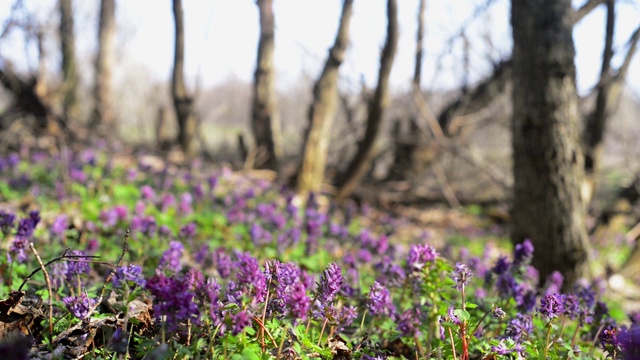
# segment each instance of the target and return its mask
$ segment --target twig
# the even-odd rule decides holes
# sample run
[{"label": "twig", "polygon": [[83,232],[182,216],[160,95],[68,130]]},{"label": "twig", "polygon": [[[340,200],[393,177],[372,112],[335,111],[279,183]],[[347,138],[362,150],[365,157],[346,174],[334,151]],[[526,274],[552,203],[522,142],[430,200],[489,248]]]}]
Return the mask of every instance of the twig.
[{"label": "twig", "polygon": [[130,229],[126,229],[124,237],[124,241],[121,255],[119,258],[117,263],[112,269],[102,286],[100,295],[95,304],[91,309],[90,313],[94,312],[97,307],[101,304],[105,293],[107,284],[109,283],[119,267],[121,266],[123,259],[128,250],[128,242],[130,235]]},{"label": "twig", "polygon": [[37,260],[44,275],[47,286],[49,298],[48,299],[48,306],[49,314],[48,312],[49,322],[49,341],[52,346],[53,344],[53,301],[53,297],[51,281],[47,271],[37,251],[34,246],[33,242],[29,242],[29,247],[34,254]]},{"label": "twig", "polygon": [[[49,261],[42,266],[45,268],[55,262],[66,259],[83,258],[99,258],[99,256],[72,255],[67,255],[68,249],[62,255]],[[44,268],[38,268],[33,271],[24,279],[22,283],[18,289],[18,292],[20,292],[24,286],[35,274]],[[71,261],[79,261],[77,260],[68,260]]]}]

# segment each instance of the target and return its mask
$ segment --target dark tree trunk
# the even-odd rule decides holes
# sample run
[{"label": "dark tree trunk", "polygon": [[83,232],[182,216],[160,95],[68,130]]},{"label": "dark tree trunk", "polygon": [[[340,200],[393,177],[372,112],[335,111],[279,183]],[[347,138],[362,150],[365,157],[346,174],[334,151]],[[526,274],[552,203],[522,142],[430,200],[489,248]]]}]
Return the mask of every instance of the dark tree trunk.
[{"label": "dark tree trunk", "polygon": [[59,31],[61,44],[63,83],[63,97],[62,101],[63,109],[63,116],[68,119],[72,119],[77,118],[78,114],[77,94],[78,78],[75,54],[75,47],[74,24],[72,5],[72,0],[59,0],[59,12],[60,18]]},{"label": "dark tree trunk", "polygon": [[281,155],[279,139],[280,138],[279,119],[277,115],[277,105],[275,89],[274,59],[275,41],[275,22],[273,10],[273,0],[257,0],[260,16],[260,37],[258,48],[256,69],[254,75],[254,87],[252,111],[252,127],[255,140],[255,160],[254,164],[255,168],[278,170],[278,159]]},{"label": "dark tree trunk", "polygon": [[[419,129],[417,125],[415,115],[405,121],[398,119],[394,125],[393,132],[395,146],[394,159],[387,176],[387,180],[398,180],[407,179],[415,172],[417,165],[414,160],[416,159],[415,153],[419,150],[421,137]],[[417,92],[421,91],[420,81],[421,82],[422,65],[424,49],[423,43],[424,33],[424,16],[426,0],[420,0],[418,8],[416,42],[415,64],[412,85],[412,91]],[[403,122],[408,122],[408,129],[403,129]]]},{"label": "dark tree trunk", "polygon": [[320,191],[323,183],[331,132],[336,112],[338,97],[337,90],[338,74],[339,68],[343,61],[348,42],[348,32],[353,6],[353,0],[344,0],[339,27],[333,47],[329,50],[329,54],[321,75],[315,84],[313,93],[314,97],[313,102],[309,110],[309,127],[306,133],[302,160],[297,177],[297,188],[299,192]]},{"label": "dark tree trunk", "polygon": [[112,108],[112,74],[115,26],[115,0],[101,0],[100,18],[98,32],[98,50],[95,64],[94,107],[91,119],[91,126],[95,128],[101,125],[103,132],[106,130],[112,131],[114,123],[114,116]]},{"label": "dark tree trunk", "polygon": [[542,282],[554,270],[560,271],[565,277],[568,286],[585,273],[589,255],[585,220],[586,212],[580,189],[584,176],[584,159],[581,148],[578,126],[578,113],[571,17],[571,0],[512,0],[513,54],[513,116],[514,196],[512,214],[512,240],[518,244],[529,237],[537,249],[532,264],[539,270]]},{"label": "dark tree trunk", "polygon": [[192,157],[195,152],[195,145],[194,140],[196,128],[196,120],[193,111],[193,98],[188,95],[185,84],[184,77],[184,20],[181,0],[173,0],[173,10],[175,25],[175,40],[174,63],[172,82],[172,93],[178,126],[178,142],[184,152],[186,157]]},{"label": "dark tree trunk", "polygon": [[359,144],[357,152],[344,173],[338,177],[336,184],[338,188],[336,199],[340,202],[348,198],[360,183],[370,167],[373,150],[382,122],[385,109],[388,107],[389,99],[389,78],[396,52],[398,40],[398,30],[397,7],[396,0],[388,0],[387,5],[387,14],[388,20],[386,40],[381,56],[377,87],[375,93],[368,106],[368,111],[367,126],[364,138]]}]

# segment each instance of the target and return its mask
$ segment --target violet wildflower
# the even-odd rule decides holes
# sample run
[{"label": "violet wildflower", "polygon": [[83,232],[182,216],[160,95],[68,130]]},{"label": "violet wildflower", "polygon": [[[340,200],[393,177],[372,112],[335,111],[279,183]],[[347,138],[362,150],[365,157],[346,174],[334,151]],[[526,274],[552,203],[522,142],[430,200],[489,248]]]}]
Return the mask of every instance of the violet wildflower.
[{"label": "violet wildflower", "polygon": [[503,339],[501,340],[500,340],[499,344],[495,346],[492,346],[491,349],[492,352],[498,355],[506,355],[512,352],[508,349],[505,343],[505,340]]},{"label": "violet wildflower", "polygon": [[573,294],[562,295],[563,306],[564,310],[564,314],[568,316],[571,319],[573,319],[580,315],[580,305],[579,300],[577,296]]},{"label": "violet wildflower", "polygon": [[640,325],[634,324],[629,328],[623,327],[617,336],[620,344],[623,350],[622,353],[624,360],[633,360],[640,359]]},{"label": "violet wildflower", "polygon": [[88,274],[90,270],[90,267],[85,254],[81,251],[77,250],[74,250],[69,254],[73,256],[73,261],[69,261],[66,276],[67,280],[71,282],[75,281],[77,276]]},{"label": "violet wildflower", "polygon": [[501,275],[505,273],[509,269],[510,265],[508,259],[504,256],[500,256],[497,260],[493,268],[492,267],[492,272],[496,274],[497,275]]},{"label": "violet wildflower", "polygon": [[193,210],[192,208],[193,200],[193,196],[189,193],[186,192],[181,195],[181,200],[179,206],[179,210],[182,214],[186,215],[190,214]]},{"label": "violet wildflower", "polygon": [[[602,331],[599,338],[600,339],[602,348],[611,356],[621,351],[622,345],[618,336],[621,329],[613,325],[607,325]],[[631,359],[636,359],[635,357]]]},{"label": "violet wildflower", "polygon": [[416,308],[412,308],[407,310],[400,315],[397,322],[397,330],[402,333],[402,336],[413,337],[420,334],[419,328],[422,322],[422,318],[420,310]]},{"label": "violet wildflower", "polygon": [[173,273],[178,273],[181,269],[181,260],[184,250],[183,244],[177,241],[171,241],[169,245],[169,249],[164,252],[159,262],[158,268],[162,270],[166,270]]},{"label": "violet wildflower", "polygon": [[448,321],[456,325],[458,325],[462,324],[462,321],[455,315],[454,310],[454,306],[452,305],[448,308],[447,313],[447,321]]},{"label": "violet wildflower", "polygon": [[156,196],[155,192],[152,187],[148,185],[143,185],[140,190],[142,199],[146,201],[154,201],[154,200]]},{"label": "violet wildflower", "polygon": [[68,217],[65,215],[60,215],[55,218],[53,223],[50,228],[50,232],[53,238],[61,238],[63,237],[68,226]]},{"label": "violet wildflower", "polygon": [[379,283],[376,280],[372,286],[371,286],[367,301],[367,307],[373,315],[387,315],[392,316],[395,312],[395,307],[392,302],[389,290],[384,287]]},{"label": "violet wildflower", "polygon": [[558,297],[558,296],[554,294],[550,294],[542,298],[540,304],[538,311],[548,319],[550,320],[556,317],[564,311],[563,303]]},{"label": "violet wildflower", "polygon": [[515,318],[510,321],[507,326],[505,330],[505,334],[510,338],[517,342],[523,337],[527,337],[529,333],[533,330],[532,320],[530,316],[518,313]]},{"label": "violet wildflower", "polygon": [[168,277],[163,273],[156,269],[156,274],[146,282],[145,288],[150,291],[154,298],[154,312],[157,317],[166,316],[166,324],[169,331],[175,330],[180,322],[190,320],[194,323],[199,323],[199,312],[194,292],[189,289],[189,284],[186,278],[174,276]]},{"label": "violet wildflower", "polygon": [[341,288],[343,282],[343,278],[341,274],[341,270],[339,266],[335,263],[330,263],[327,267],[323,272],[320,281],[318,289],[318,298],[323,302],[329,302],[333,301],[335,297],[338,293]]},{"label": "violet wildflower", "polygon": [[350,326],[357,317],[358,314],[356,306],[343,306],[336,317],[337,329],[338,332],[342,332],[346,327]]},{"label": "violet wildflower", "polygon": [[143,287],[146,283],[143,277],[142,272],[142,268],[137,265],[128,265],[117,268],[117,269],[113,277],[113,283],[116,288],[119,288],[127,284],[130,286],[135,284],[135,285]]},{"label": "violet wildflower", "polygon": [[179,232],[179,236],[184,239],[192,238],[196,235],[197,225],[192,222],[185,225],[181,228]]},{"label": "violet wildflower", "polygon": [[525,239],[522,243],[516,245],[514,251],[514,259],[513,263],[516,267],[521,264],[528,263],[531,259],[533,255],[534,249],[533,245],[529,239]]},{"label": "violet wildflower", "polygon": [[235,336],[243,332],[245,328],[250,326],[251,324],[251,319],[249,315],[248,315],[246,311],[241,311],[234,315],[232,320],[233,322],[232,334]]},{"label": "violet wildflower", "polygon": [[237,252],[236,255],[238,259],[234,264],[238,271],[236,278],[239,286],[243,287],[249,291],[248,295],[257,303],[265,302],[267,287],[266,277],[260,268],[258,261],[248,253]]},{"label": "violet wildflower", "polygon": [[64,283],[68,269],[68,262],[56,262],[50,265],[49,275],[51,283],[53,289],[57,290],[61,288],[64,284]]},{"label": "violet wildflower", "polygon": [[89,298],[86,293],[81,293],[81,296],[76,296],[63,298],[63,302],[72,315],[77,318],[81,320],[85,319],[91,314],[90,312],[95,305],[98,300]]},{"label": "violet wildflower", "polygon": [[298,282],[298,283],[293,284],[288,295],[287,304],[289,308],[289,313],[291,317],[295,320],[304,320],[311,306],[311,300],[306,293],[306,288],[302,283]]},{"label": "violet wildflower", "polygon": [[11,212],[0,211],[0,229],[2,232],[4,236],[8,235],[12,230],[14,227],[15,218],[16,218],[14,214],[10,213]]},{"label": "violet wildflower", "polygon": [[470,279],[472,275],[471,270],[465,265],[457,262],[451,275],[452,280],[456,283],[452,287],[460,291],[469,284]]},{"label": "violet wildflower", "polygon": [[492,310],[492,314],[493,318],[498,319],[504,319],[506,316],[506,314],[502,308],[498,307],[493,307]]},{"label": "violet wildflower", "polygon": [[218,248],[212,253],[213,262],[220,277],[224,279],[230,276],[233,263],[229,255],[227,255],[224,248]]},{"label": "violet wildflower", "polygon": [[420,244],[411,246],[408,256],[407,261],[408,268],[412,271],[420,271],[429,263],[433,262],[438,255],[435,249],[431,246],[427,244],[424,245]]}]

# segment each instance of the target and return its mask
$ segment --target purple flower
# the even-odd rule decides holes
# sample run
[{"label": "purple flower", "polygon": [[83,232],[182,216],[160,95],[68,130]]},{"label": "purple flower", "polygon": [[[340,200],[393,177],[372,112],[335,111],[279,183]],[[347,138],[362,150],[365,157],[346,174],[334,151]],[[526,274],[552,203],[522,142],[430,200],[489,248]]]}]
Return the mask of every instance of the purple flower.
[{"label": "purple flower", "polygon": [[525,239],[523,243],[516,245],[514,251],[514,260],[513,262],[515,266],[517,266],[524,263],[528,263],[531,259],[533,255],[534,249],[533,245],[529,239]]},{"label": "purple flower", "polygon": [[533,329],[532,318],[528,315],[518,313],[515,318],[510,321],[505,330],[506,336],[513,339],[514,341],[519,342],[520,339],[527,336]]},{"label": "purple flower", "polygon": [[233,263],[229,255],[227,255],[224,248],[219,248],[214,251],[212,256],[213,258],[213,262],[221,278],[226,278],[230,276]]},{"label": "purple flower", "polygon": [[[619,338],[620,329],[614,325],[607,325],[601,333],[600,336],[601,345],[606,352],[611,356],[615,353],[620,352],[622,348],[621,342]],[[633,357],[632,357],[629,359],[638,359]]]},{"label": "purple flower", "polygon": [[61,288],[64,284],[68,270],[68,262],[56,262],[52,264],[51,263],[51,267],[49,271],[50,278],[53,289],[57,290]]},{"label": "purple flower", "polygon": [[118,268],[115,273],[113,279],[113,283],[116,288],[119,288],[123,286],[128,283],[133,284],[144,287],[146,283],[143,277],[142,272],[142,268],[137,265],[129,265],[127,266],[123,266]]},{"label": "purple flower", "polygon": [[238,270],[236,277],[239,286],[249,290],[247,294],[251,297],[253,302],[260,303],[265,301],[267,289],[267,284],[265,275],[261,270],[258,261],[248,253],[237,252],[236,255],[238,260],[233,264]]},{"label": "purple flower", "polygon": [[640,325],[634,324],[629,328],[623,327],[617,337],[620,343],[623,350],[622,353],[624,360],[631,360],[640,359]]},{"label": "purple flower", "polygon": [[507,258],[503,256],[500,256],[491,271],[497,275],[501,275],[505,273],[506,273],[510,266],[509,262]]},{"label": "purple flower", "polygon": [[66,275],[67,280],[71,282],[75,281],[77,276],[82,275],[88,274],[90,270],[90,267],[85,254],[81,251],[77,250],[70,251],[70,255],[74,256],[72,260],[68,262],[68,267]]},{"label": "purple flower", "polygon": [[293,284],[290,290],[288,298],[286,303],[289,307],[289,312],[292,318],[296,320],[304,320],[311,306],[311,300],[306,293],[306,289],[303,283],[298,282]]},{"label": "purple flower", "polygon": [[373,315],[393,315],[395,312],[395,307],[392,302],[389,290],[384,287],[379,283],[376,280],[372,286],[371,286],[367,301],[367,307]]},{"label": "purple flower", "polygon": [[327,267],[323,272],[320,281],[318,289],[318,298],[323,302],[329,302],[333,301],[335,297],[338,293],[341,288],[343,282],[343,278],[341,274],[341,270],[339,266],[335,263],[330,263]]},{"label": "purple flower", "polygon": [[233,322],[232,334],[235,336],[243,332],[245,328],[250,326],[251,324],[251,319],[247,313],[246,311],[241,311],[234,315],[232,320]]},{"label": "purple flower", "polygon": [[68,217],[65,215],[60,215],[55,218],[55,219],[51,227],[50,226],[50,231],[53,237],[62,238],[68,226]]},{"label": "purple flower", "polygon": [[492,352],[498,355],[506,355],[512,352],[508,349],[505,343],[504,339],[501,340],[500,340],[499,344],[495,346],[492,346],[491,349]]},{"label": "purple flower", "polygon": [[148,185],[144,185],[140,190],[142,199],[145,200],[150,201],[154,201],[156,195],[155,192],[152,187]]},{"label": "purple flower", "polygon": [[145,288],[150,291],[154,298],[154,312],[157,317],[166,316],[166,324],[169,331],[175,330],[180,322],[190,320],[195,324],[199,323],[199,312],[194,293],[190,288],[187,278],[174,276],[168,277],[163,273],[156,269],[156,274],[146,282]]},{"label": "purple flower", "polygon": [[189,193],[186,192],[181,195],[181,200],[179,206],[179,211],[183,214],[190,214],[193,210],[192,211],[193,196]]},{"label": "purple flower", "polygon": [[88,317],[92,308],[96,304],[97,300],[89,298],[86,293],[82,293],[80,296],[70,297],[63,298],[63,302],[67,308],[72,314],[75,317],[82,320]]},{"label": "purple flower", "polygon": [[466,286],[467,286],[470,280],[472,273],[470,269],[465,265],[457,262],[451,275],[452,280],[456,283],[452,287],[460,291]]},{"label": "purple flower", "polygon": [[178,273],[181,269],[181,260],[184,250],[183,244],[177,241],[171,241],[169,245],[169,249],[164,252],[159,262],[158,268],[162,270],[166,270],[173,273]]},{"label": "purple flower", "polygon": [[192,222],[187,224],[180,229],[179,236],[184,239],[187,238],[192,238],[196,235],[197,225]]},{"label": "purple flower", "polygon": [[563,277],[561,273],[557,271],[555,271],[549,275],[546,280],[547,282],[547,288],[545,292],[545,294],[555,294],[560,293],[564,278]]},{"label": "purple flower", "polygon": [[4,211],[0,211],[0,229],[2,232],[4,236],[5,236],[11,232],[14,226],[15,218],[16,218],[14,214],[7,212]]},{"label": "purple flower", "polygon": [[579,300],[577,296],[573,294],[562,295],[563,306],[565,315],[572,319],[576,318],[580,313],[580,305]]},{"label": "purple flower", "polygon": [[401,332],[403,336],[409,337],[413,337],[420,334],[419,328],[422,322],[422,318],[420,310],[416,308],[411,309],[407,310],[400,315],[397,322],[397,330]]},{"label": "purple flower", "polygon": [[407,261],[408,268],[412,271],[421,271],[425,267],[427,263],[433,262],[438,255],[437,251],[432,246],[425,244],[418,244],[411,246],[408,256]]},{"label": "purple flower", "polygon": [[557,295],[553,294],[549,294],[542,298],[538,310],[540,313],[549,319],[552,319],[556,317],[564,311],[563,302],[559,299]]}]

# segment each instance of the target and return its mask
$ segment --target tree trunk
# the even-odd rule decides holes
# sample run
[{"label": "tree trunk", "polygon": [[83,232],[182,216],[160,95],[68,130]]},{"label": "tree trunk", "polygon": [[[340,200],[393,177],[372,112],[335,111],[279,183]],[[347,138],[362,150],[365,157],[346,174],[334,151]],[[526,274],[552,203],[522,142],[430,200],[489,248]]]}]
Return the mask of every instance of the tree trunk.
[{"label": "tree trunk", "polygon": [[95,128],[101,125],[103,131],[107,130],[112,131],[114,123],[114,116],[112,108],[112,74],[114,43],[115,29],[115,0],[101,0],[100,16],[98,34],[98,49],[95,63],[94,106],[91,121],[91,126]]},{"label": "tree trunk", "polygon": [[72,119],[77,118],[78,114],[77,92],[78,78],[75,54],[75,47],[74,24],[72,5],[72,0],[59,0],[59,10],[60,20],[59,29],[61,45],[63,82],[63,98],[62,102],[63,108],[63,116],[68,119]]},{"label": "tree trunk", "polygon": [[306,133],[302,162],[299,168],[297,183],[297,190],[304,193],[311,191],[320,191],[323,182],[332,126],[336,112],[338,96],[337,92],[338,70],[343,61],[345,52],[348,45],[348,31],[353,5],[353,0],[344,0],[339,27],[333,47],[329,50],[329,54],[321,75],[314,86],[314,99],[309,111],[309,127]]},{"label": "tree trunk", "polygon": [[268,169],[277,170],[279,156],[281,158],[279,117],[277,115],[277,104],[275,88],[274,60],[275,40],[274,34],[275,28],[275,22],[273,10],[273,0],[256,0],[259,8],[261,32],[258,47],[256,70],[254,74],[254,86],[252,110],[252,126],[256,149],[255,167],[261,169]]},{"label": "tree trunk", "polygon": [[344,173],[338,177],[336,184],[338,188],[336,199],[339,203],[350,196],[357,186],[361,183],[362,179],[369,169],[374,146],[378,133],[382,123],[384,112],[388,105],[389,101],[389,77],[392,67],[397,47],[398,39],[398,30],[397,7],[396,0],[388,0],[387,5],[387,13],[388,21],[386,42],[382,51],[380,63],[378,82],[375,93],[368,106],[368,111],[367,126],[364,138],[359,144],[357,152]]},{"label": "tree trunk", "polygon": [[194,139],[196,128],[196,120],[193,111],[193,98],[187,94],[184,78],[184,20],[181,0],[173,0],[173,10],[175,26],[175,39],[174,64],[172,82],[172,93],[178,126],[178,142],[185,154],[187,158],[192,157],[195,152]]},{"label": "tree trunk", "polygon": [[[403,131],[403,119],[398,119],[394,125],[393,133],[395,149],[393,162],[388,172],[387,180],[399,180],[406,179],[412,175],[416,169],[415,158],[415,154],[419,149],[421,135],[416,122],[418,120],[412,115],[408,120],[409,125],[407,131]],[[423,45],[424,31],[424,15],[426,4],[426,0],[420,0],[418,8],[416,42],[415,64],[412,85],[412,91],[421,91],[421,74],[424,49]]]},{"label": "tree trunk", "polygon": [[589,247],[585,224],[586,212],[580,190],[584,175],[584,159],[581,149],[578,122],[579,118],[575,80],[574,49],[572,33],[570,0],[512,0],[513,54],[513,115],[514,197],[512,213],[512,241],[518,244],[529,237],[537,250],[532,263],[540,272],[541,282],[553,271],[560,271],[565,277],[567,286],[571,286],[577,278],[585,274]]}]

